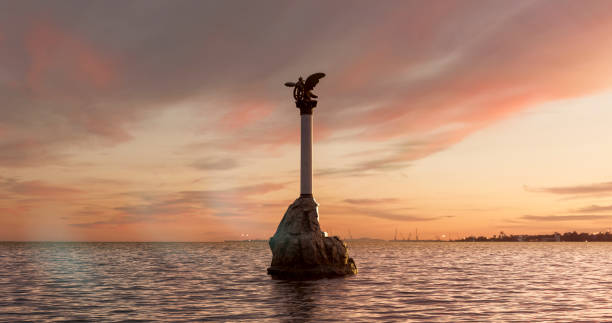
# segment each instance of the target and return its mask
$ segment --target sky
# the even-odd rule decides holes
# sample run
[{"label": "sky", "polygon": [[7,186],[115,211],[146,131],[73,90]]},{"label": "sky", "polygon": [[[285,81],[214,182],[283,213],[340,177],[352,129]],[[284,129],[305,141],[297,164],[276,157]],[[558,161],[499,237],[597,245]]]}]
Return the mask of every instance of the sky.
[{"label": "sky", "polygon": [[612,31],[612,1],[604,1],[302,1],[61,1],[6,1],[0,3],[0,240],[89,241],[218,241],[238,239],[266,239],[272,236],[287,207],[299,196],[299,111],[284,83],[315,72],[327,73],[315,90],[320,102],[314,111],[313,188],[323,231],[342,237],[393,238],[396,229],[400,237],[428,239],[455,239],[471,235],[606,231],[612,227]]}]

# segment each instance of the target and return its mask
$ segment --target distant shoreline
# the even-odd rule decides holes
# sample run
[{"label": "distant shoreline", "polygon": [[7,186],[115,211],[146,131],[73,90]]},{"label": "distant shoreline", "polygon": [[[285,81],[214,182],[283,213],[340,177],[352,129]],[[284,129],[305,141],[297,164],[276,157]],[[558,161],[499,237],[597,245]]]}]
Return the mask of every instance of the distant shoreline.
[{"label": "distant shoreline", "polygon": [[562,234],[557,232],[550,234],[530,235],[526,234],[512,235],[506,235],[503,231],[498,235],[494,235],[490,237],[479,236],[479,237],[472,236],[461,239],[453,240],[459,242],[612,242],[612,233],[608,231],[607,232],[585,233],[579,233],[575,231],[571,232],[566,232]]},{"label": "distant shoreline", "polygon": [[[414,240],[408,239],[395,239],[389,240],[367,237],[342,239],[346,242],[392,242],[396,243],[403,242],[612,242],[612,232],[583,233],[573,232],[546,234],[533,235],[525,234],[514,234],[506,235],[503,231],[498,235],[494,235],[490,237],[480,236],[470,236],[460,239],[443,240],[435,239]],[[8,241],[0,241],[0,243],[136,243],[211,243],[267,243],[269,239],[245,239],[243,240],[205,241]]]}]

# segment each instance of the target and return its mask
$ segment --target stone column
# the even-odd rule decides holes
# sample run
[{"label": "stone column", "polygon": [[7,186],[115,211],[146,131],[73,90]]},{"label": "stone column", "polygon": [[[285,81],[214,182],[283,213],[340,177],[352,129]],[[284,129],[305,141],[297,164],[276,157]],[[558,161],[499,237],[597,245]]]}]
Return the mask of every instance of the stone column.
[{"label": "stone column", "polygon": [[310,76],[305,82],[300,78],[298,83],[288,82],[284,85],[294,88],[294,97],[296,101],[296,107],[300,109],[301,129],[300,197],[291,204],[285,213],[273,237],[270,238],[269,243],[273,255],[271,265],[268,269],[268,273],[276,278],[289,279],[315,279],[325,277],[334,277],[357,274],[357,268],[353,260],[349,256],[346,244],[337,237],[328,237],[326,233],[321,231],[319,223],[318,206],[312,195],[312,111],[318,103],[311,99],[317,97],[309,92],[324,74],[317,73]]},{"label": "stone column", "polygon": [[301,113],[301,157],[300,180],[300,197],[312,197],[312,110],[307,113]]}]

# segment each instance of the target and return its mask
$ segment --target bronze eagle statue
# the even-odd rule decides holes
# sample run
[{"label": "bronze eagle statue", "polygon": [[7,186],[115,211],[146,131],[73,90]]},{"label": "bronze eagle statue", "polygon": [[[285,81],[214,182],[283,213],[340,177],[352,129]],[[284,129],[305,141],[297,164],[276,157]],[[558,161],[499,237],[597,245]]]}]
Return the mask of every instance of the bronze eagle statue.
[{"label": "bronze eagle statue", "polygon": [[304,81],[300,76],[297,82],[286,82],[285,86],[294,88],[293,95],[296,102],[312,101],[319,97],[311,92],[318,83],[318,81],[326,75],[323,73],[315,73],[311,75]]}]

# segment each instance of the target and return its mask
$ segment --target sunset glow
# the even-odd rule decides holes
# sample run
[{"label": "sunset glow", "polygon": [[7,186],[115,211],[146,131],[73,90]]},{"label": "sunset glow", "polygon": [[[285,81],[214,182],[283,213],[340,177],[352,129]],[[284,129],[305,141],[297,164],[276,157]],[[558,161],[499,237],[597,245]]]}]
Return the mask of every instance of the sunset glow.
[{"label": "sunset glow", "polygon": [[396,230],[425,239],[448,239],[500,233],[604,232],[612,227],[612,20],[612,1],[527,1],[439,1],[431,2],[385,1],[371,7],[371,2],[260,2],[196,2],[184,7],[181,2],[135,2],[119,10],[106,2],[86,2],[79,8],[51,2],[12,2],[0,6],[0,240],[105,241],[220,241],[234,239],[269,239],[288,205],[299,195],[299,114],[284,83],[300,75],[322,71],[327,74],[318,87],[319,103],[314,113],[313,194],[319,203],[321,228],[332,235],[392,239]]}]

